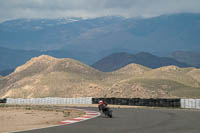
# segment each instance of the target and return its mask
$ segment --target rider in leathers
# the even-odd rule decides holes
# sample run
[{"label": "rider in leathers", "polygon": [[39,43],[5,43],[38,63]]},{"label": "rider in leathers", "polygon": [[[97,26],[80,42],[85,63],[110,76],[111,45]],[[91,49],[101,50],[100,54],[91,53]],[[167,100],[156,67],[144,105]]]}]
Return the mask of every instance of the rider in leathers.
[{"label": "rider in leathers", "polygon": [[98,108],[100,112],[105,113],[103,112],[107,111],[107,103],[104,103],[101,99],[99,102]]}]

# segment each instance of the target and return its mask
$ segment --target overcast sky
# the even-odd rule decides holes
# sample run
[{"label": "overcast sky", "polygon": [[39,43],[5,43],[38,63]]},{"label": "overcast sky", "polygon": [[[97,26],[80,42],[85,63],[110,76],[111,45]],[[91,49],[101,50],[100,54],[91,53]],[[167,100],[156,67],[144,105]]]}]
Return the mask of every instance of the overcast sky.
[{"label": "overcast sky", "polygon": [[183,13],[187,12],[190,13],[200,13],[200,0],[0,0],[0,22],[7,20],[19,18],[53,18],[74,17],[91,18],[95,17],[106,16],[115,16],[113,15],[128,17],[151,17],[160,15],[164,14]]}]

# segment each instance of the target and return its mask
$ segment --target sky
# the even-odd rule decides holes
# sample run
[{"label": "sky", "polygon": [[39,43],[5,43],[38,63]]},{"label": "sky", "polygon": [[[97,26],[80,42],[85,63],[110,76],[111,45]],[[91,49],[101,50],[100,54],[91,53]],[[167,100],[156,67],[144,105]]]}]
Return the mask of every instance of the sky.
[{"label": "sky", "polygon": [[0,22],[13,19],[24,18],[66,18],[70,17],[89,18],[93,18],[105,16],[120,16],[128,18],[133,17],[143,17],[148,18],[166,14],[183,13],[200,13],[200,0],[0,0]]}]

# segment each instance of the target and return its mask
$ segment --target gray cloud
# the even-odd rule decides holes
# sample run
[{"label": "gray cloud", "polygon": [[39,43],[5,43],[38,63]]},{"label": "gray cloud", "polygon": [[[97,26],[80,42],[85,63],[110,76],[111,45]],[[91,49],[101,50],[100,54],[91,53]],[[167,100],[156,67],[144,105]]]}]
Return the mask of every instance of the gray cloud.
[{"label": "gray cloud", "polygon": [[165,14],[169,14],[187,12],[200,13],[200,0],[0,0],[0,21],[11,19],[22,18],[50,18],[71,17],[75,17],[90,18],[104,16],[112,16],[114,15],[126,17],[151,17],[160,15]]}]

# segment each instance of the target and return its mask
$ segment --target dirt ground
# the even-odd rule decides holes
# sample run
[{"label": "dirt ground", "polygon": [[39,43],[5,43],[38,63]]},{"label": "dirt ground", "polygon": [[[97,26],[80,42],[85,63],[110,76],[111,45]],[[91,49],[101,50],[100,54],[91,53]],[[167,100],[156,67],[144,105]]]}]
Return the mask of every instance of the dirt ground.
[{"label": "dirt ground", "polygon": [[27,108],[23,108],[3,107],[5,108],[0,108],[0,133],[17,131],[33,129],[37,128],[41,128],[61,124],[58,122],[65,120],[77,117],[84,114],[84,112],[82,112],[75,110],[70,109],[63,111],[54,110],[49,111],[39,110]]}]

